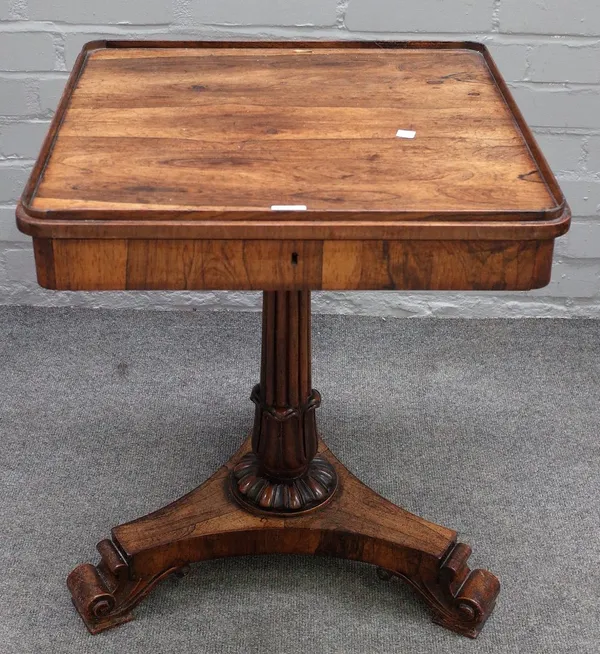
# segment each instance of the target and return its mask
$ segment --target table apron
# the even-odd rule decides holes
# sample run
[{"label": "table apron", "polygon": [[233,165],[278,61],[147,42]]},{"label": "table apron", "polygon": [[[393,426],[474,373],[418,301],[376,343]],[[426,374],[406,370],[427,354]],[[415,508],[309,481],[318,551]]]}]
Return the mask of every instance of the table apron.
[{"label": "table apron", "polygon": [[545,286],[550,280],[554,240],[499,241],[495,240],[280,240],[110,239],[58,239],[34,238],[34,250],[39,283],[46,288],[61,290],[427,290],[526,290]]}]

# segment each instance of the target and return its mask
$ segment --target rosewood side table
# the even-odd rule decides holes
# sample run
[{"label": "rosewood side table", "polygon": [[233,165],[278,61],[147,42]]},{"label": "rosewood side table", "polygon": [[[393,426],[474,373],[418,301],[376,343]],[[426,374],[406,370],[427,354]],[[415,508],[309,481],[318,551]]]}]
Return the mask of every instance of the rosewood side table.
[{"label": "rosewood side table", "polygon": [[564,197],[486,48],[474,43],[327,43],[103,42],[88,43],[80,55],[16,214],[20,229],[33,237],[38,280],[45,288],[73,290],[264,290],[260,382],[251,392],[256,411],[252,435],[235,455],[202,486],[163,509],[112,530],[112,539],[99,542],[100,564],[80,564],[67,578],[73,602],[92,634],[132,619],[131,610],[161,579],[195,561],[227,556],[279,553],[331,555],[375,564],[382,574],[403,577],[426,599],[438,624],[475,638],[492,611],[500,584],[491,572],[467,567],[471,547],[457,542],[456,531],[430,523],[397,507],[362,484],[334,457],[320,439],[315,420],[321,397],[311,384],[310,290],[525,290],[546,285],[550,277],[554,239],[568,230],[570,215]]}]

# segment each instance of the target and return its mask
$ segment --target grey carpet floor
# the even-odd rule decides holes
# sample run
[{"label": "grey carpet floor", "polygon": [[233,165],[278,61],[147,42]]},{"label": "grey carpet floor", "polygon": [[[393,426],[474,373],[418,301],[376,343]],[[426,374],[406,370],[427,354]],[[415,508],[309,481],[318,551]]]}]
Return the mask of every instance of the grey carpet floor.
[{"label": "grey carpet floor", "polygon": [[96,560],[95,543],[108,535],[112,526],[155,509],[197,486],[233,452],[252,424],[250,390],[258,375],[260,328],[259,315],[0,308],[0,654],[190,652],[343,653],[347,652],[594,653],[600,652],[600,445],[600,323],[591,321],[447,321],[318,316],[314,319],[314,385],[325,397],[319,415],[321,431],[334,452],[368,484],[393,501],[426,518],[455,528],[473,548],[472,565],[492,569],[504,585],[495,612],[477,641],[466,640],[431,623],[423,603],[401,581],[380,582],[370,566],[338,560],[303,557],[250,557],[197,564],[186,578],[165,580],[135,611],[136,621],[94,637],[88,635],[70,602],[64,578],[77,563]]}]

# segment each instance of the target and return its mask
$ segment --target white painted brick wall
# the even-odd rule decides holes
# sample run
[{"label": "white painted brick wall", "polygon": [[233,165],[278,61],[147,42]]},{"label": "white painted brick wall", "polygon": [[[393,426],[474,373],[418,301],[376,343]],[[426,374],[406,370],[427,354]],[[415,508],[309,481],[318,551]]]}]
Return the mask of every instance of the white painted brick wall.
[{"label": "white painted brick wall", "polygon": [[591,136],[587,142],[587,147],[588,157],[587,166],[588,170],[598,176],[600,176],[600,136]]},{"label": "white painted brick wall", "polygon": [[[15,221],[15,212],[13,206],[2,206],[0,209],[0,252],[11,243],[29,243],[30,241],[29,237],[18,230]],[[4,243],[4,248],[2,247],[1,243]]]},{"label": "white painted brick wall", "polygon": [[24,165],[21,161],[9,159],[0,161],[0,207],[4,204],[11,204],[16,202],[20,196],[26,182],[28,178],[31,167],[30,165]]},{"label": "white painted brick wall", "polygon": [[[582,261],[576,262],[559,260],[555,265],[553,271],[552,294],[554,297],[576,299],[582,298],[589,299],[596,296],[600,282],[600,270],[594,261]],[[543,289],[537,289],[530,293],[535,296],[544,296],[548,293]]]},{"label": "white painted brick wall", "polygon": [[63,21],[70,24],[123,24],[128,23],[140,25],[159,24],[169,24],[173,18],[173,8],[174,2],[167,0],[102,0],[98,2],[88,2],[81,0],[28,0],[28,19],[38,21]]},{"label": "white painted brick wall", "polygon": [[599,120],[600,112],[600,88],[574,88],[552,84],[515,83],[511,85],[513,93],[526,119],[532,127],[547,127],[561,129],[583,129],[591,131],[595,130]]},{"label": "white painted brick wall", "polygon": [[33,79],[11,77],[7,75],[0,74],[0,114],[6,122],[6,118],[15,117],[19,118],[34,115],[38,107],[37,95],[35,90],[37,85]]},{"label": "white painted brick wall", "polygon": [[336,24],[337,14],[337,0],[254,0],[250,2],[242,2],[238,0],[215,0],[210,2],[189,2],[189,10],[180,24],[196,26],[200,25],[281,26],[332,26]]},{"label": "white painted brick wall", "polygon": [[4,253],[4,261],[6,269],[7,282],[20,283],[25,282],[33,285],[36,281],[34,269],[34,259],[32,250],[29,248],[7,248]]},{"label": "white painted brick wall", "polygon": [[570,258],[574,260],[579,260],[588,258],[593,259],[600,259],[600,220],[586,219],[576,219],[573,223],[573,227],[566,236],[557,242],[555,251],[558,256]]},{"label": "white painted brick wall", "polygon": [[104,0],[95,4],[78,0],[0,0],[0,304],[18,303],[44,305],[164,308],[255,309],[260,305],[260,293],[56,293],[40,289],[35,281],[31,243],[14,225],[14,209],[75,58],[84,42],[101,38],[229,39],[234,38],[411,39],[477,39],[488,44],[534,131],[571,204],[575,218],[569,235],[557,241],[553,279],[548,287],[527,293],[315,293],[315,311],[406,316],[492,317],[547,316],[600,316],[600,5],[597,0],[430,0],[409,3],[393,0]]},{"label": "white painted brick wall", "polygon": [[495,61],[501,70],[507,80],[518,80],[525,79],[528,67],[528,57],[530,48],[527,44],[503,43],[492,42],[487,44]]},{"label": "white painted brick wall", "polygon": [[409,33],[414,32],[469,32],[490,30],[492,26],[494,0],[420,0],[416,2],[399,2],[392,0],[350,0],[345,15],[345,24],[348,30],[386,33],[395,32]]},{"label": "white painted brick wall", "polygon": [[567,198],[574,216],[597,216],[600,221],[600,184],[597,179],[586,180],[572,179],[563,179],[561,182],[561,187]]},{"label": "white painted brick wall", "polygon": [[0,155],[9,158],[15,158],[36,159],[43,140],[48,130],[50,123],[49,121],[29,121],[27,122],[12,122],[0,126]]},{"label": "white painted brick wall", "polygon": [[40,80],[38,90],[39,106],[40,114],[45,115],[52,114],[58,104],[68,78],[67,74],[59,76],[48,77]]},{"label": "white painted brick wall", "polygon": [[584,145],[589,137],[578,134],[558,133],[541,133],[537,135],[537,140],[546,158],[556,174],[559,174],[564,171],[575,172],[576,174],[581,173],[585,164],[585,158],[586,154]]},{"label": "white painted brick wall", "polygon": [[537,34],[550,35],[555,34],[572,35],[577,36],[582,35],[591,36],[600,34],[600,4],[593,0],[500,0],[498,13],[500,30],[509,33]]},{"label": "white painted brick wall", "polygon": [[47,33],[39,32],[15,32],[13,33],[3,33],[0,42],[0,60],[3,71],[39,71],[48,70],[48,66],[55,58],[55,52],[52,35]]},{"label": "white painted brick wall", "polygon": [[579,83],[600,84],[600,40],[594,40],[590,42],[586,41],[580,42],[569,42],[541,44],[531,50],[529,61],[530,66],[527,77],[530,81],[554,83],[558,80],[567,83]]}]

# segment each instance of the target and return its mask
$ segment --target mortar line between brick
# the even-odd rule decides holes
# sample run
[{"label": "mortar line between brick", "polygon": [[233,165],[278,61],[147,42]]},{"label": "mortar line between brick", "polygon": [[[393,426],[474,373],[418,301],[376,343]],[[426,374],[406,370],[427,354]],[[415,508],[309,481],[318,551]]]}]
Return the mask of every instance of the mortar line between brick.
[{"label": "mortar line between brick", "polygon": [[508,82],[511,87],[526,88],[533,90],[546,90],[549,92],[560,92],[564,91],[569,92],[584,93],[587,91],[597,92],[600,88],[600,83],[574,82],[542,82],[531,80],[516,80]]},{"label": "mortar line between brick", "polygon": [[500,18],[501,0],[494,0],[492,11],[492,32],[500,32]]},{"label": "mortar line between brick", "polygon": [[524,81],[530,81],[531,66],[532,68],[531,60],[531,56],[533,49],[532,45],[526,48],[525,58],[526,66],[525,70],[523,74]]},{"label": "mortar line between brick", "polygon": [[4,116],[0,115],[0,128],[6,127],[11,125],[20,124],[37,124],[46,125],[50,123],[50,119],[46,118],[42,118],[35,116],[24,115],[10,116]]},{"label": "mortar line between brick", "polygon": [[15,169],[26,170],[32,167],[35,163],[35,159],[12,159],[6,158],[4,159],[0,159],[0,169],[8,169],[10,168]]},{"label": "mortar line between brick", "polygon": [[75,33],[80,33],[81,31],[98,32],[105,31],[106,28],[123,31],[132,30],[139,31],[137,30],[157,31],[172,27],[172,23],[141,24],[125,23],[118,24],[112,23],[102,23],[96,24],[80,23],[82,24],[57,21],[37,21],[24,19],[13,21],[0,21],[0,32],[53,32],[71,31]]},{"label": "mortar line between brick", "polygon": [[3,78],[22,80],[33,80],[42,79],[46,80],[51,79],[57,79],[66,80],[68,77],[68,71],[48,70],[43,71],[39,70],[17,71],[6,71],[0,70],[0,80]]},{"label": "mortar line between brick", "polygon": [[52,36],[55,53],[55,70],[60,71],[66,71],[65,50],[65,42],[64,35],[60,33],[56,33]]},{"label": "mortar line between brick", "polygon": [[596,136],[600,135],[600,128],[572,127],[563,127],[541,126],[532,126],[532,129],[535,134],[566,135],[579,136]]},{"label": "mortar line between brick", "polygon": [[589,137],[583,137],[581,141],[581,153],[577,163],[579,169],[585,173],[587,172],[587,163],[589,155],[588,147],[587,146],[589,141]]},{"label": "mortar line between brick", "polygon": [[10,12],[14,20],[26,20],[27,18],[28,0],[13,0],[11,10]]},{"label": "mortar line between brick", "polygon": [[338,29],[343,30],[347,30],[346,26],[345,21],[347,10],[351,0],[338,0],[336,8],[336,22]]}]

